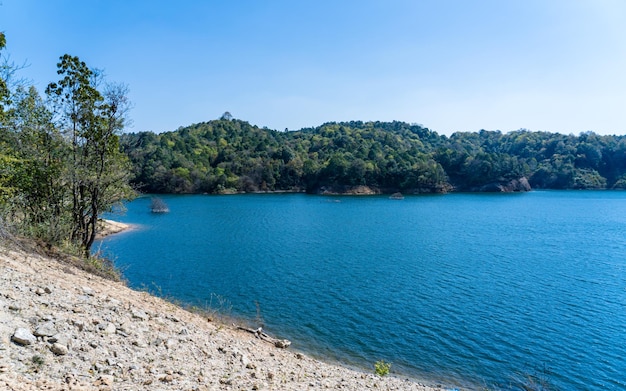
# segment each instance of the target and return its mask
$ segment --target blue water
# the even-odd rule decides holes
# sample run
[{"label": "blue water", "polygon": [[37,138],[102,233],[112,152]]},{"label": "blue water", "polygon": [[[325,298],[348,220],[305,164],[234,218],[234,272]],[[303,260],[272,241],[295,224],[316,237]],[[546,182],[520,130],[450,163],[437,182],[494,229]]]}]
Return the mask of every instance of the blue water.
[{"label": "blue water", "polygon": [[383,197],[330,197],[295,194],[208,196],[164,196],[172,212],[161,215],[150,214],[148,197],[129,202],[126,214],[112,218],[140,225],[138,229],[105,239],[102,246],[110,253],[133,287],[157,287],[162,294],[193,305],[215,304],[215,294],[229,300],[233,315],[253,320],[259,308],[267,333],[292,340],[294,348],[323,358],[370,370],[374,362],[381,359],[392,363],[392,372],[459,387],[495,386],[505,388],[525,374],[536,375],[562,390],[626,390],[626,192],[552,192],[517,194],[452,194],[440,196],[415,196],[396,201]]}]

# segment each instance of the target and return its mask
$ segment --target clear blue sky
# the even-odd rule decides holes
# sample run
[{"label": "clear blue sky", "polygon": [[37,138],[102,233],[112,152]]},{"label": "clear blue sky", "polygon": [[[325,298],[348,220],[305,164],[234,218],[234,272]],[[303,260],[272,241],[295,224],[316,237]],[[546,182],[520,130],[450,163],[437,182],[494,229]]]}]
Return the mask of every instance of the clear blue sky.
[{"label": "clear blue sky", "polygon": [[225,111],[250,123],[279,130],[316,126],[328,121],[371,120],[397,120],[421,124],[443,135],[457,131],[500,130],[505,132],[521,128],[573,134],[589,130],[602,134],[626,134],[626,0],[264,0],[178,1],[88,0],[0,0],[0,30],[5,32],[7,40],[6,52],[14,62],[30,64],[20,75],[32,80],[42,93],[49,82],[57,80],[56,67],[58,57],[66,53],[78,56],[92,67],[104,69],[110,81],[127,83],[134,106],[132,131],[166,131],[219,117]]}]

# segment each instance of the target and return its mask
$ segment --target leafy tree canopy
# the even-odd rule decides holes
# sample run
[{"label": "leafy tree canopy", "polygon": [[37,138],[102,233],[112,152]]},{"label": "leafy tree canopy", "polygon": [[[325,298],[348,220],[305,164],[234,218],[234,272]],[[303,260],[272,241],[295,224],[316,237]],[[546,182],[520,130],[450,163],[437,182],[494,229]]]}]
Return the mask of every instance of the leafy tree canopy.
[{"label": "leafy tree canopy", "polygon": [[[63,55],[57,65],[61,80],[49,84],[46,90],[49,99],[43,100],[34,86],[27,88],[21,83],[6,84],[6,76],[14,73],[17,69],[5,64],[0,76],[0,223],[11,225],[17,233],[38,239],[50,245],[67,245],[79,249],[88,259],[95,236],[98,220],[102,213],[111,209],[113,205],[134,195],[128,182],[130,168],[128,158],[120,149],[119,136],[125,125],[128,106],[127,89],[123,86],[104,82],[101,73],[90,68],[76,56]],[[0,35],[0,48],[5,45],[4,35]]]},{"label": "leafy tree canopy", "polygon": [[533,187],[558,189],[622,187],[626,177],[625,140],[620,136],[601,136],[589,131],[578,136],[520,130],[504,134],[498,131],[460,132],[446,138],[420,125],[401,122],[329,122],[318,127],[284,132],[262,128],[222,115],[221,119],[192,125],[173,132],[157,134],[147,132],[122,135],[121,142],[133,165],[133,182],[146,192],[175,193],[298,190],[316,192],[323,188],[348,189],[358,186],[368,186],[387,193],[398,191],[410,193],[483,190],[521,178],[527,178]]}]

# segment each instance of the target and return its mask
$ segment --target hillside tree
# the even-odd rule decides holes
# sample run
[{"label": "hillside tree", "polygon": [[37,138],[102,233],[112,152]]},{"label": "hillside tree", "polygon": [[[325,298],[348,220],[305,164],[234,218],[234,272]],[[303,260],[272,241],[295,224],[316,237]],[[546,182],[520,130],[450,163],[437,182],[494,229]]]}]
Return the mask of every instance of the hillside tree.
[{"label": "hillside tree", "polygon": [[[58,125],[70,143],[67,164],[67,180],[70,191],[72,230],[70,237],[72,241],[80,245],[88,257],[95,238],[99,215],[111,209],[117,203],[131,196],[132,191],[128,183],[130,170],[126,156],[120,152],[118,136],[125,126],[128,101],[125,87],[105,84],[101,72],[90,68],[77,57],[66,54],[60,57],[57,73],[62,77],[59,81],[48,85],[46,93],[53,102]],[[99,91],[103,83],[105,92]]]}]

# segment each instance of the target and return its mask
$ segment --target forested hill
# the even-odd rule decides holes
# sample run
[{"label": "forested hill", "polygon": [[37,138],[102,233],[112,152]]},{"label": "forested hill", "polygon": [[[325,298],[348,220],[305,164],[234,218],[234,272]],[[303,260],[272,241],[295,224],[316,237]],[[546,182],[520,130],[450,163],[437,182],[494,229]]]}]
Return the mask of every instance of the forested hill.
[{"label": "forested hill", "polygon": [[626,136],[602,136],[587,131],[578,136],[520,130],[503,134],[497,131],[463,132],[446,137],[419,125],[396,122],[360,122],[327,123],[318,127],[286,132],[257,127],[225,115],[222,119],[196,124],[170,132],[159,134],[145,132],[121,135],[121,145],[133,164],[133,181],[141,191],[159,193],[209,193],[299,190],[318,192],[321,188],[343,193],[363,185],[385,194],[395,192],[412,193],[458,191],[496,191],[520,189],[518,179],[525,178],[533,188],[558,189],[585,189],[626,188]]}]

